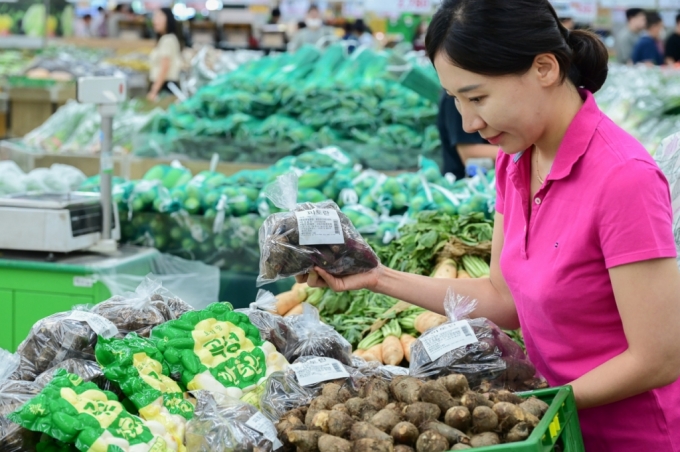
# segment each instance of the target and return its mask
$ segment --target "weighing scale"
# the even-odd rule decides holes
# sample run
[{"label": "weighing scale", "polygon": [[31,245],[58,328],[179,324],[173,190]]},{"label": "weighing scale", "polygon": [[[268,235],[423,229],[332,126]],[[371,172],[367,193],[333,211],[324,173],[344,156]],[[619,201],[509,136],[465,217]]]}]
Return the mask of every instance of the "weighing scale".
[{"label": "weighing scale", "polygon": [[127,96],[126,80],[120,77],[85,77],[78,80],[78,102],[97,104],[102,118],[102,140],[100,160],[101,193],[27,193],[0,198],[0,348],[14,351],[36,321],[55,313],[71,309],[73,305],[96,304],[111,297],[108,288],[100,281],[99,274],[113,275],[118,274],[144,276],[151,271],[153,262],[160,254],[156,249],[124,246],[118,247],[117,242],[120,237],[117,210],[113,208],[111,192],[113,166],[112,143],[113,118],[119,105]]}]

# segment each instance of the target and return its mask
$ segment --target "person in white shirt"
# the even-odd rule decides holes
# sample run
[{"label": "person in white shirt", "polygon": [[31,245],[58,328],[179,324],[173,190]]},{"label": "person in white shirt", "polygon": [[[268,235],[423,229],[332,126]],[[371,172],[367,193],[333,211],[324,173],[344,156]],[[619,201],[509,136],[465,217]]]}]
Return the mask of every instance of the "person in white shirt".
[{"label": "person in white shirt", "polygon": [[313,3],[309,8],[307,15],[304,22],[305,27],[298,30],[291,41],[288,45],[288,52],[295,52],[301,47],[306,44],[316,45],[322,38],[326,38],[334,36],[334,31],[332,27],[325,26],[318,7]]},{"label": "person in white shirt", "polygon": [[147,97],[151,102],[156,100],[160,92],[164,91],[171,92],[168,87],[169,82],[178,82],[182,64],[181,47],[176,34],[176,21],[170,8],[163,8],[155,11],[153,18],[153,26],[158,38],[158,42],[150,56],[150,80],[152,84]]}]

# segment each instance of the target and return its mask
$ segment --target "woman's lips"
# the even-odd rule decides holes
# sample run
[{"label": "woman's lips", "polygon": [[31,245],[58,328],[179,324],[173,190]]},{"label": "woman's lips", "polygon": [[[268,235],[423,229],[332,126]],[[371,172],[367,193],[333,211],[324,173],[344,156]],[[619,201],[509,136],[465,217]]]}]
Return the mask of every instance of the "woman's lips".
[{"label": "woman's lips", "polygon": [[493,145],[498,145],[503,135],[503,133],[501,133],[493,137],[485,138],[487,141]]}]

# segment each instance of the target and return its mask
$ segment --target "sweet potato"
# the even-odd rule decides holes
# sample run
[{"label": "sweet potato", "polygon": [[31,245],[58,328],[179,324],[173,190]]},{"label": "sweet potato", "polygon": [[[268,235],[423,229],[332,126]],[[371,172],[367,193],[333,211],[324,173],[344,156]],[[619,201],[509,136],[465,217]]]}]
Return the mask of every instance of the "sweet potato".
[{"label": "sweet potato", "polygon": [[404,411],[404,418],[409,422],[419,427],[424,422],[431,420],[437,420],[441,413],[440,408],[434,404],[423,402],[416,402],[406,407]]},{"label": "sweet potato", "polygon": [[382,441],[388,441],[392,442],[393,438],[389,435],[367,422],[357,422],[351,427],[350,434],[350,440],[355,441],[362,439],[374,439]]},{"label": "sweet potato", "polygon": [[353,442],[352,447],[352,452],[394,452],[394,448],[391,441],[380,440],[368,438],[364,438]]},{"label": "sweet potato", "polygon": [[457,403],[442,383],[438,381],[427,381],[421,388],[419,392],[419,400],[423,402],[433,403],[439,406],[441,412],[445,413],[452,407],[457,405]]},{"label": "sweet potato", "polygon": [[461,399],[461,405],[466,407],[472,413],[477,406],[482,406],[493,407],[494,403],[482,395],[471,391],[467,391]]},{"label": "sweet potato", "polygon": [[500,444],[500,439],[496,433],[490,432],[485,432],[480,434],[473,436],[470,441],[470,445],[474,448],[490,446],[496,445]]},{"label": "sweet potato", "polygon": [[448,410],[445,415],[445,423],[451,427],[463,431],[467,431],[471,427],[472,421],[471,413],[466,407],[462,406],[456,406]]},{"label": "sweet potato", "polygon": [[318,446],[319,452],[351,452],[352,448],[352,444],[348,441],[334,436],[328,435],[324,435],[319,438],[318,442]]},{"label": "sweet potato", "polygon": [[524,411],[533,415],[540,419],[543,417],[549,408],[548,404],[534,397],[532,397],[519,404],[519,405]]},{"label": "sweet potato", "polygon": [[506,436],[506,442],[510,443],[515,442],[519,442],[528,439],[530,432],[529,425],[524,422],[520,422],[511,429]]},{"label": "sweet potato", "polygon": [[417,452],[412,447],[405,445],[402,444],[394,446],[394,452]]},{"label": "sweet potato", "polygon": [[392,430],[391,435],[397,443],[404,444],[411,446],[415,445],[416,442],[420,433],[417,427],[409,422],[401,422],[396,424]]},{"label": "sweet potato", "polygon": [[370,423],[379,429],[385,432],[390,432],[401,420],[400,416],[393,410],[385,408],[378,412],[370,421]]},{"label": "sweet potato", "polygon": [[318,452],[318,442],[320,437],[324,435],[324,433],[320,431],[309,431],[293,430],[288,432],[287,438],[290,443],[297,447],[298,452]]},{"label": "sweet potato", "polygon": [[429,431],[435,431],[444,436],[450,445],[460,443],[469,444],[470,438],[463,432],[438,421],[427,421],[421,425],[420,429],[422,432]]},{"label": "sweet potato", "polygon": [[347,414],[341,411],[330,411],[328,420],[327,425],[327,432],[331,435],[339,437],[345,437],[349,432],[351,428],[355,421]]},{"label": "sweet potato", "polygon": [[468,380],[464,375],[460,374],[452,374],[447,376],[439,378],[438,380],[447,390],[453,397],[462,397],[466,392],[470,390]]},{"label": "sweet potato", "polygon": [[424,383],[420,380],[412,377],[397,377],[390,383],[390,389],[392,394],[397,401],[410,404],[418,402],[418,395],[420,390]]},{"label": "sweet potato", "polygon": [[416,452],[446,452],[449,448],[449,444],[445,437],[435,431],[426,431],[419,436],[416,445]]},{"label": "sweet potato", "polygon": [[497,415],[492,408],[484,406],[477,406],[472,413],[473,432],[478,433],[495,431],[499,424],[499,420]]},{"label": "sweet potato", "polygon": [[325,410],[320,410],[314,415],[313,419],[309,428],[310,430],[321,431],[325,433],[329,433],[329,423],[330,415],[331,411]]},{"label": "sweet potato", "polygon": [[323,386],[322,392],[322,396],[327,397],[330,399],[339,401],[337,403],[344,403],[351,398],[351,394],[348,389],[343,387],[336,383],[329,383]]}]

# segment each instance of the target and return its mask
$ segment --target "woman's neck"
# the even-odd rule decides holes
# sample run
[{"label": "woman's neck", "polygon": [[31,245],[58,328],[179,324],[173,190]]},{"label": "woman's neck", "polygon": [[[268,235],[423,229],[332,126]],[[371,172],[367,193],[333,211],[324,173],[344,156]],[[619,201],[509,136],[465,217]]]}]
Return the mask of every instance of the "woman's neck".
[{"label": "woman's neck", "polygon": [[547,124],[544,132],[540,139],[535,143],[536,149],[540,156],[542,161],[552,164],[568,128],[582,107],[584,102],[576,88],[570,83],[563,83],[556,91],[554,96],[549,99],[546,113],[547,117],[551,119]]}]

